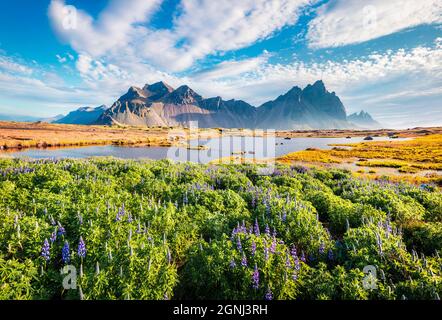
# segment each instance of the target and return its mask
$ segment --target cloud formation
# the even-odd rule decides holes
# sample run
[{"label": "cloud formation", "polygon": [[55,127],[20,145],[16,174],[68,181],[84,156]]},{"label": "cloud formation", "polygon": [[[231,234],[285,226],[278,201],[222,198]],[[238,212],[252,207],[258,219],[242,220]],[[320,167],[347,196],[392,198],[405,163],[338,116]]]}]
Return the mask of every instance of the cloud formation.
[{"label": "cloud formation", "polygon": [[319,8],[317,12],[317,17],[310,23],[307,37],[311,48],[319,48],[336,47],[363,42],[374,39],[397,32],[404,29],[424,24],[442,23],[442,2],[439,0],[422,0],[418,1],[414,0],[366,0],[362,1],[358,0],[331,0]]},{"label": "cloud formation", "polygon": [[160,0],[113,0],[107,8],[95,19],[85,12],[77,10],[75,28],[66,28],[66,24],[72,11],[63,0],[52,0],[49,7],[49,17],[56,32],[78,52],[87,54],[95,59],[105,56],[111,60],[129,59],[138,60],[166,71],[182,71],[192,66],[194,62],[210,54],[243,48],[269,36],[276,31],[297,21],[301,9],[313,0],[244,0],[240,1],[232,0],[219,1],[207,0],[182,0],[178,8],[179,12],[171,29],[151,29],[145,25],[159,6]]}]

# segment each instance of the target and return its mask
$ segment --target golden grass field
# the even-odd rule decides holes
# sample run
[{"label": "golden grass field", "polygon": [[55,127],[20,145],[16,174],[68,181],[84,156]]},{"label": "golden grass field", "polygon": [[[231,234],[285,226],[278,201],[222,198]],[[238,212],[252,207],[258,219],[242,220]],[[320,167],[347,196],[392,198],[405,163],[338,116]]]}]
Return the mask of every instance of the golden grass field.
[{"label": "golden grass field", "polygon": [[392,140],[388,141],[375,141],[334,145],[334,148],[330,150],[320,150],[314,149],[291,153],[276,159],[280,162],[285,163],[312,163],[316,164],[350,168],[359,175],[366,176],[373,178],[378,178],[383,175],[388,175],[393,181],[405,180],[416,183],[434,182],[440,185],[442,181],[442,134],[438,133],[415,137],[411,140],[399,141]]},{"label": "golden grass field", "polygon": [[95,126],[51,124],[38,122],[34,123],[0,122],[0,148],[3,150],[12,150],[28,148],[41,148],[114,144],[121,145],[172,146],[170,145],[182,144],[189,139],[196,138],[196,135],[203,137],[210,137],[219,135],[219,130],[215,129],[202,129],[195,131],[184,128],[157,127],[155,128],[139,127]]}]

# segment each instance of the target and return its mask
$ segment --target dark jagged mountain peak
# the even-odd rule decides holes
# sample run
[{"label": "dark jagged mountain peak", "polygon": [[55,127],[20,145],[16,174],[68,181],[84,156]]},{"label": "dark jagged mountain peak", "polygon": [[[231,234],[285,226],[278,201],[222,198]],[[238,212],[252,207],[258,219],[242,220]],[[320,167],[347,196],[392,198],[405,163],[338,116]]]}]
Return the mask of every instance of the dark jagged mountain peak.
[{"label": "dark jagged mountain peak", "polygon": [[185,105],[194,104],[198,104],[203,98],[188,86],[187,85],[183,85],[164,97],[163,101],[166,103],[170,104]]},{"label": "dark jagged mountain peak", "polygon": [[314,83],[308,85],[303,89],[295,86],[275,100],[267,102],[258,108],[257,127],[264,128],[287,129],[303,129],[348,128],[353,125],[347,122],[345,109],[339,98],[333,93],[328,92],[323,81],[319,80]]},{"label": "dark jagged mountain peak", "polygon": [[303,90],[304,95],[313,95],[317,96],[324,95],[328,93],[329,93],[326,88],[324,83],[322,80],[318,80],[312,85],[313,84],[308,84]]},{"label": "dark jagged mountain peak", "polygon": [[150,84],[146,84],[143,88],[143,90],[148,98],[153,101],[158,100],[162,98],[168,94],[174,91],[174,88],[162,81],[149,85]]},{"label": "dark jagged mountain peak", "polygon": [[277,98],[277,100],[279,99],[283,100],[287,99],[291,99],[296,98],[300,96],[302,92],[302,89],[297,86],[293,86],[289,91],[282,95]]},{"label": "dark jagged mountain peak", "polygon": [[147,97],[146,94],[143,89],[139,88],[140,87],[131,86],[127,92],[127,93],[120,97],[119,100],[120,101],[128,101],[138,99],[144,99]]},{"label": "dark jagged mountain peak", "polygon": [[337,119],[341,120],[346,121],[346,113],[345,108],[340,99],[336,96],[334,92],[328,92],[322,80],[318,80],[312,85],[307,85],[302,92],[302,99],[306,104],[310,105],[314,105],[318,111],[325,113]]},{"label": "dark jagged mountain peak", "polygon": [[326,92],[327,91],[324,83],[322,80],[318,80],[311,86],[323,92]]}]

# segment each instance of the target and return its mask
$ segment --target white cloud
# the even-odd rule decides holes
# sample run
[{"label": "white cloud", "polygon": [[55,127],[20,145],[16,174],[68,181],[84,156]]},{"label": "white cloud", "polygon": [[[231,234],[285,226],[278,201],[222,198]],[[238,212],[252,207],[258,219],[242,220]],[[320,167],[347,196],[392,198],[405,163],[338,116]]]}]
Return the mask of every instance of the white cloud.
[{"label": "white cloud", "polygon": [[[33,62],[29,62],[0,53],[0,112],[9,109],[11,112],[19,114],[36,114],[44,116],[49,116],[65,112],[86,105],[99,105],[105,103],[111,104],[120,90],[125,90],[117,85],[118,89],[106,86],[100,89],[91,86],[87,80],[83,84],[75,87],[68,84],[56,73],[48,69]],[[91,61],[91,67],[95,66],[95,62]],[[11,110],[10,106],[15,106],[15,109]],[[94,83],[91,79],[90,83]]]},{"label": "white cloud", "polygon": [[67,59],[66,57],[63,57],[58,54],[57,53],[56,57],[59,63],[64,63],[68,60]]},{"label": "white cloud", "polygon": [[442,23],[442,2],[439,0],[368,0],[363,1],[357,0],[333,0],[321,6],[317,12],[317,16],[309,25],[308,38],[310,46],[314,48],[336,47],[350,44],[363,42],[397,32],[404,29],[424,24]]},{"label": "white cloud", "polygon": [[[48,12],[49,17],[55,31],[78,52],[82,53],[84,52],[94,56],[100,56],[117,47],[123,47],[129,44],[130,38],[136,30],[134,24],[146,21],[159,5],[160,0],[112,0],[106,8],[100,15],[98,19],[94,20],[88,13],[80,10],[75,10],[75,13],[71,10],[72,6],[67,6],[63,0],[52,0],[49,7]],[[66,23],[74,20],[76,23]]]},{"label": "white cloud", "polygon": [[219,80],[225,78],[229,78],[241,75],[245,73],[254,71],[262,65],[268,61],[269,55],[268,53],[264,53],[258,57],[239,60],[230,60],[224,61],[209,70],[198,73],[191,78],[196,79],[194,80],[202,79],[206,81],[209,80]]},{"label": "white cloud", "polygon": [[278,1],[266,0],[246,0],[240,1],[232,0],[222,1],[200,0],[182,0],[182,13],[176,21],[174,34],[178,41],[185,40],[184,52],[194,60],[219,51],[235,50],[252,44],[258,40],[266,38],[276,31],[287,25],[293,25],[297,20],[301,9],[314,1],[304,0],[282,0]]},{"label": "white cloud", "polygon": [[182,71],[192,66],[195,61],[211,54],[245,47],[269,36],[274,32],[297,21],[300,9],[316,0],[244,0],[240,1],[232,0],[219,1],[207,0],[182,0],[179,6],[179,15],[175,18],[171,29],[153,30],[141,24],[147,22],[159,6],[160,0],[133,0],[129,1],[115,0],[95,20],[84,11],[77,11],[77,29],[65,29],[63,25],[66,18],[66,5],[63,0],[52,0],[49,9],[49,17],[57,33],[77,51],[97,59],[104,56],[112,63],[126,59],[138,60],[166,71]]},{"label": "white cloud", "polygon": [[32,68],[29,67],[19,61],[15,61],[15,60],[9,57],[5,56],[1,55],[3,56],[0,56],[0,70],[4,70],[2,71],[7,72],[22,74],[26,74],[28,75],[33,72]]}]

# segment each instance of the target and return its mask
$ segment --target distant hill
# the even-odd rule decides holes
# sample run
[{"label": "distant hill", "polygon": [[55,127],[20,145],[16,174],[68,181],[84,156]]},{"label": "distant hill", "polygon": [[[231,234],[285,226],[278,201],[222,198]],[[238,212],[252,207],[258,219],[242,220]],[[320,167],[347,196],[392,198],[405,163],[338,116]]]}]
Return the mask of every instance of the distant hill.
[{"label": "distant hill", "polygon": [[347,118],[347,120],[352,123],[361,128],[366,129],[377,129],[382,128],[382,125],[378,122],[372,118],[372,117],[368,112],[364,112],[362,109],[359,113],[355,112],[356,113],[350,114]]},{"label": "distant hill", "polygon": [[0,121],[6,121],[25,122],[33,122],[40,121],[40,118],[36,117],[20,115],[8,114],[0,114]]},{"label": "distant hill", "polygon": [[57,123],[55,122],[63,118],[64,117],[66,116],[62,114],[59,114],[59,115],[52,117],[44,118],[40,118],[39,121],[50,123]]},{"label": "distant hill", "polygon": [[95,108],[91,107],[83,107],[71,112],[67,115],[53,122],[55,123],[62,124],[72,124],[89,125],[95,123],[97,120],[108,108],[104,105]]},{"label": "distant hill", "polygon": [[251,128],[304,129],[354,128],[355,125],[347,121],[346,111],[338,96],[333,92],[329,92],[322,81],[317,81],[313,85],[309,85],[303,89],[295,86],[285,94],[272,101],[268,102],[257,108],[241,100],[224,100],[220,97],[204,98],[189,87],[185,85],[175,89],[163,82],[158,82],[151,85],[146,84],[143,88],[132,87],[96,120],[96,124],[108,124],[155,126],[168,126],[187,125],[191,121],[197,121],[200,127]]}]

